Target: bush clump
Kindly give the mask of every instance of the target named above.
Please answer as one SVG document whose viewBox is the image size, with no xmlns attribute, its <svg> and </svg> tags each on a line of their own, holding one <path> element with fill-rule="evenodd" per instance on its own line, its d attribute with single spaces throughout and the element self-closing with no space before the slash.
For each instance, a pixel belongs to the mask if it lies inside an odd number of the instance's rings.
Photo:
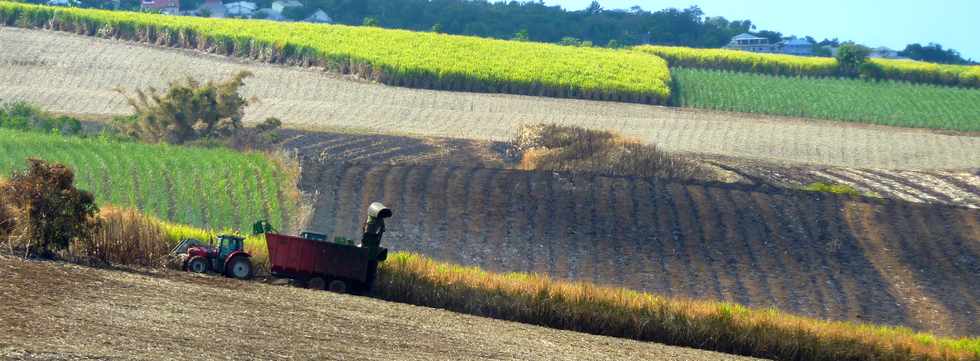
<svg viewBox="0 0 980 361">
<path fill-rule="evenodd" d="M 167 233 L 159 221 L 132 209 L 122 209 L 109 207 L 99 211 L 99 228 L 88 238 L 80 239 L 72 245 L 73 253 L 85 255 L 92 260 L 104 264 L 125 264 L 154 267 L 163 265 L 170 250 L 170 241 Z"/>
<path fill-rule="evenodd" d="M 651 144 L 644 144 L 611 132 L 592 130 L 579 127 L 552 125 L 522 126 L 512 144 L 512 148 L 520 159 L 520 168 L 527 170 L 541 170 L 571 172 L 590 172 L 614 176 L 632 176 L 686 179 L 701 177 L 706 173 L 697 163 L 663 151 Z"/>
<path fill-rule="evenodd" d="M 244 109 L 251 101 L 243 97 L 239 92 L 246 78 L 251 77 L 253 73 L 241 71 L 224 81 L 218 83 L 211 81 L 205 83 L 189 78 L 179 81 L 171 82 L 168 89 L 161 94 L 156 89 L 136 90 L 134 96 L 128 98 L 128 102 L 135 112 L 133 116 L 120 118 L 115 121 L 115 128 L 124 135 L 150 143 L 162 143 L 181 144 L 198 141 L 226 140 L 243 134 L 251 138 L 256 133 L 267 132 L 278 128 L 282 122 L 272 117 L 250 132 L 246 132 L 242 124 Z M 125 95 L 124 90 L 116 90 Z"/>
<path fill-rule="evenodd" d="M 26 102 L 20 101 L 6 104 L 0 107 L 0 128 L 28 131 L 38 131 L 50 133 L 73 134 L 78 134 L 81 130 L 81 124 L 79 120 L 66 116 L 54 116 L 44 111 L 38 107 Z"/>
<path fill-rule="evenodd" d="M 66 166 L 59 164 L 50 164 L 42 160 L 29 159 L 27 170 L 14 172 L 11 178 L 0 187 L 0 215 L 3 219 L 2 233 L 6 234 L 6 242 L 14 241 L 18 247 L 24 247 L 26 254 L 37 254 L 43 257 L 50 257 L 57 251 L 66 249 L 72 241 L 90 238 L 98 227 L 97 215 L 98 211 L 93 195 L 86 191 L 77 189 L 74 185 L 74 173 Z"/>
</svg>

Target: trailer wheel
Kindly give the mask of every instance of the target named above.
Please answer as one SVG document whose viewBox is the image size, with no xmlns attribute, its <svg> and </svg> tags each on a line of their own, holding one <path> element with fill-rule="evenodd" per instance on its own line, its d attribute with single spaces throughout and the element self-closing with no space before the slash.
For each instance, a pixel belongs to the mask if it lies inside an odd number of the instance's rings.
<svg viewBox="0 0 980 361">
<path fill-rule="evenodd" d="M 187 269 L 192 272 L 197 273 L 206 273 L 208 268 L 207 261 L 202 257 L 194 257 L 189 260 L 187 264 Z"/>
<path fill-rule="evenodd" d="M 330 282 L 328 290 L 332 292 L 339 293 L 347 293 L 347 283 L 342 280 L 338 279 L 335 279 Z"/>
<path fill-rule="evenodd" d="M 320 277 L 316 276 L 311 278 L 306 282 L 308 288 L 310 289 L 321 290 L 325 289 L 326 283 L 324 279 Z"/>
</svg>

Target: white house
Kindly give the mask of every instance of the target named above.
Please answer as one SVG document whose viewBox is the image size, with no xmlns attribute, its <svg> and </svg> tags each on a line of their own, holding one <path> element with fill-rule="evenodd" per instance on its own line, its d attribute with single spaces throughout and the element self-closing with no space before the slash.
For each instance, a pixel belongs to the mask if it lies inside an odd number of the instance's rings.
<svg viewBox="0 0 980 361">
<path fill-rule="evenodd" d="M 69 4 L 69 0 L 51 0 L 47 2 L 48 5 L 55 6 L 68 6 Z"/>
<path fill-rule="evenodd" d="M 224 18 L 226 15 L 226 9 L 223 3 L 219 0 L 206 0 L 198 9 L 198 14 L 201 14 L 205 12 L 211 17 L 216 18 Z"/>
<path fill-rule="evenodd" d="M 263 8 L 255 11 L 254 16 L 256 18 L 260 18 L 268 20 L 280 21 L 284 21 L 289 20 L 283 16 L 281 12 L 276 11 L 271 8 Z"/>
<path fill-rule="evenodd" d="M 900 56 L 898 51 L 885 47 L 877 47 L 879 48 L 874 48 L 868 56 L 870 58 L 895 59 L 905 59 L 901 56 Z"/>
<path fill-rule="evenodd" d="M 814 55 L 813 48 L 814 44 L 808 40 L 803 38 L 794 38 L 780 42 L 778 52 L 786 54 L 804 56 L 809 56 Z"/>
<path fill-rule="evenodd" d="M 332 18 L 321 9 L 317 9 L 314 13 L 302 21 L 308 22 L 319 23 L 333 23 Z"/>
<path fill-rule="evenodd" d="M 278 13 L 283 13 L 285 9 L 290 8 L 296 8 L 304 6 L 302 3 L 296 0 L 278 0 L 271 3 L 271 9 Z"/>
<path fill-rule="evenodd" d="M 225 12 L 227 16 L 242 17 L 251 17 L 258 7 L 254 2 L 244 1 L 225 3 Z"/>
<path fill-rule="evenodd" d="M 176 15 L 179 14 L 180 3 L 179 0 L 141 0 L 141 9 L 148 11 L 157 11 L 164 14 Z"/>
<path fill-rule="evenodd" d="M 771 44 L 767 38 L 760 37 L 747 33 L 743 33 L 734 37 L 729 44 L 724 47 L 728 49 L 756 52 L 770 53 L 775 51 L 777 47 L 777 44 Z"/>
</svg>

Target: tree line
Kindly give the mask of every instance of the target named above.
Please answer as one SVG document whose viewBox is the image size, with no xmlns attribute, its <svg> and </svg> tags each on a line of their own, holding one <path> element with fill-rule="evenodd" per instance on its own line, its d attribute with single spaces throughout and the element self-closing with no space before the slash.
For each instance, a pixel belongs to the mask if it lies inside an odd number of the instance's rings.
<svg viewBox="0 0 980 361">
<path fill-rule="evenodd" d="M 606 9 L 596 0 L 582 10 L 567 10 L 559 6 L 548 6 L 542 1 L 436 0 L 302 0 L 304 7 L 290 9 L 287 19 L 303 19 L 318 9 L 324 10 L 337 23 L 351 25 L 363 25 L 484 37 L 556 43 L 567 45 L 616 47 L 646 44 L 683 46 L 699 48 L 718 48 L 727 44 L 733 36 L 743 33 L 751 33 L 774 42 L 790 38 L 777 31 L 760 29 L 750 20 L 730 20 L 720 16 L 708 16 L 696 5 L 684 9 L 670 8 L 652 11 L 636 6 L 626 9 Z M 910 44 L 900 54 L 911 59 L 950 64 L 969 64 L 973 61 L 965 59 L 954 49 L 945 49 L 939 44 L 931 43 L 927 45 Z M 815 55 L 831 56 L 825 45 L 836 46 L 845 42 L 837 39 L 819 41 L 809 36 L 802 36 L 815 44 Z M 72 0 L 84 7 L 106 7 L 113 3 L 108 0 Z M 181 0 L 181 10 L 195 10 L 204 0 Z M 140 0 L 120 0 L 120 8 L 139 8 Z M 274 0 L 252 0 L 261 8 L 269 8 Z M 43 2 L 43 0 L 26 0 L 30 2 Z"/>
</svg>

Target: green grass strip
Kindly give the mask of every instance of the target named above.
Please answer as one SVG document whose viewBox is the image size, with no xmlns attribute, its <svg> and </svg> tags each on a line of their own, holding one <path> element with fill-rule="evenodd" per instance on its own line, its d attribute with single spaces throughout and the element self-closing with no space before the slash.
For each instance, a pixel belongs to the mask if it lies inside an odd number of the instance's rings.
<svg viewBox="0 0 980 361">
<path fill-rule="evenodd" d="M 296 205 L 289 201 L 282 205 L 275 196 L 257 204 L 239 204 L 253 202 L 271 189 L 288 193 L 289 181 L 284 177 L 265 179 L 268 189 L 260 190 L 256 181 L 249 179 L 263 176 L 265 172 L 256 169 L 268 170 L 276 167 L 275 163 L 261 153 L 241 153 L 231 150 L 143 144 L 105 139 L 72 137 L 0 129 L 0 175 L 7 176 L 14 170 L 26 168 L 26 158 L 33 157 L 65 164 L 75 170 L 79 188 L 91 191 L 101 203 L 136 208 L 138 200 L 144 200 L 143 211 L 159 218 L 200 227 L 233 227 L 246 231 L 250 230 L 252 222 L 270 215 L 275 225 L 289 225 L 291 220 L 282 218 L 284 208 L 291 212 Z M 210 219 L 203 219 L 206 213 Z"/>
<path fill-rule="evenodd" d="M 674 104 L 680 106 L 728 111 L 836 120 L 894 126 L 967 131 L 980 131 L 980 89 L 957 88 L 890 81 L 869 81 L 850 79 L 773 76 L 726 71 L 676 68 L 672 70 L 675 87 Z"/>
</svg>

